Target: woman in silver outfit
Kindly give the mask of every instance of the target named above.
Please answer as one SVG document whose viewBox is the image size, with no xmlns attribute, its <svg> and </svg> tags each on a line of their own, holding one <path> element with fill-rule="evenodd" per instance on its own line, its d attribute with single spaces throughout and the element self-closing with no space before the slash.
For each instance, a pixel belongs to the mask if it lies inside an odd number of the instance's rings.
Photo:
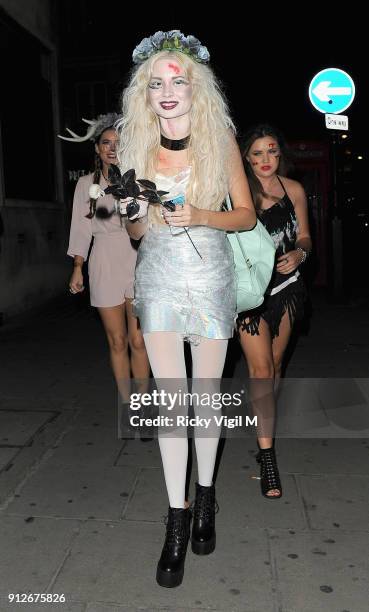
<svg viewBox="0 0 369 612">
<path fill-rule="evenodd" d="M 255 212 L 228 108 L 212 70 L 208 67 L 209 52 L 197 39 L 175 31 L 159 32 L 143 40 L 133 52 L 133 61 L 137 66 L 123 95 L 123 117 L 120 123 L 120 142 L 118 154 L 122 173 L 134 167 L 137 177 L 152 180 L 157 189 L 168 192 L 162 199 L 162 204 L 141 203 L 138 218 L 126 226 L 132 238 L 141 239 L 136 269 L 134 311 L 139 319 L 151 367 L 158 387 L 174 390 L 187 381 L 184 353 L 184 340 L 191 343 L 193 392 L 206 389 L 221 379 L 229 339 L 233 333 L 236 310 L 236 288 L 232 250 L 225 231 L 252 229 L 256 222 Z M 159 442 L 169 500 L 166 538 L 155 576 L 159 584 L 168 588 L 182 583 L 192 512 L 185 500 L 185 488 L 188 448 L 187 436 L 175 430 L 167 431 L 159 431 Z M 195 429 L 195 444 L 198 468 L 191 540 L 193 553 L 206 555 L 215 549 L 215 496 L 213 473 L 220 432 L 217 426 L 207 433 Z M 231 195 L 234 211 L 220 211 L 227 193 Z M 194 401 L 194 415 L 203 415 L 205 408 Z"/>
</svg>

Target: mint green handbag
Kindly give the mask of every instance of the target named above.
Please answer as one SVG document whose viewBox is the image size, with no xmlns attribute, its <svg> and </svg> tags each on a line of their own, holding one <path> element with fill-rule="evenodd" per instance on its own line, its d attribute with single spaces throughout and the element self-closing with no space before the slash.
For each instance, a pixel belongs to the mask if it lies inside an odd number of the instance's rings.
<svg viewBox="0 0 369 612">
<path fill-rule="evenodd" d="M 251 230 L 246 230 L 239 232 L 227 232 L 227 236 L 233 250 L 237 283 L 237 313 L 257 308 L 263 302 L 265 292 L 269 284 L 274 267 L 275 255 L 275 246 L 273 240 L 261 222 L 258 219 L 255 227 Z M 228 195 L 226 201 L 228 210 L 232 210 L 232 204 Z"/>
</svg>

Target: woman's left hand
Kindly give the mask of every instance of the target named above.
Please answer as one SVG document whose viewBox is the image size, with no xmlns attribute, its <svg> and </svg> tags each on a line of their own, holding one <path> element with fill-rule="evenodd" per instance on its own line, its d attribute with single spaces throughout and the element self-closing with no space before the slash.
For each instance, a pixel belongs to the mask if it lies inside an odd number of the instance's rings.
<svg viewBox="0 0 369 612">
<path fill-rule="evenodd" d="M 298 268 L 302 261 L 302 254 L 301 250 L 293 250 L 280 256 L 277 261 L 278 261 L 276 268 L 277 271 L 282 274 L 289 274 Z"/>
<path fill-rule="evenodd" d="M 168 211 L 164 208 L 163 216 L 167 224 L 171 226 L 178 227 L 184 227 L 197 225 L 201 225 L 201 215 L 202 211 L 194 207 L 187 203 L 183 205 L 176 205 L 175 211 L 171 212 Z"/>
</svg>

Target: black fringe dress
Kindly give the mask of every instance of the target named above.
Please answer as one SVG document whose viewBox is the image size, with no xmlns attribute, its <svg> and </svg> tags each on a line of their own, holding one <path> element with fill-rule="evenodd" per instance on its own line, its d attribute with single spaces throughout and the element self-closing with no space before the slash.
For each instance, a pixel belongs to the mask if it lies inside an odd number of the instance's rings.
<svg viewBox="0 0 369 612">
<path fill-rule="evenodd" d="M 295 270 L 288 275 L 277 272 L 275 265 L 271 280 L 265 295 L 264 302 L 257 308 L 250 311 L 239 313 L 236 324 L 238 332 L 242 330 L 253 335 L 259 335 L 260 317 L 268 323 L 272 339 L 279 335 L 279 327 L 284 313 L 288 311 L 291 327 L 294 321 L 302 318 L 304 313 L 304 304 L 306 297 L 306 291 L 305 286 L 298 270 Z M 284 197 L 269 208 L 259 211 L 259 218 L 275 242 L 276 248 L 276 264 L 279 257 L 295 249 L 297 226 L 297 220 L 293 204 L 288 195 L 281 180 L 277 177 L 284 191 Z"/>
</svg>

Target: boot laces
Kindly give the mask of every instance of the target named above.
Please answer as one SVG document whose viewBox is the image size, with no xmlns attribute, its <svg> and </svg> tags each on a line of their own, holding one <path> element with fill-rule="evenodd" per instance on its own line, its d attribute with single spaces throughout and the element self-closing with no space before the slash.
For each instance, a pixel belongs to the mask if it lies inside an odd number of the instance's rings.
<svg viewBox="0 0 369 612">
<path fill-rule="evenodd" d="M 219 512 L 219 506 L 216 499 L 213 495 L 208 495 L 205 493 L 198 493 L 195 500 L 191 504 L 191 509 L 194 513 L 194 517 L 196 520 L 201 519 L 208 521 L 212 519 L 213 511 L 215 514 Z"/>
<path fill-rule="evenodd" d="M 166 533 L 165 548 L 175 545 L 179 546 L 184 545 L 187 537 L 187 517 L 184 522 L 181 516 L 172 515 L 171 519 L 166 515 L 163 516 L 164 521 L 163 521 L 166 526 Z"/>
</svg>

